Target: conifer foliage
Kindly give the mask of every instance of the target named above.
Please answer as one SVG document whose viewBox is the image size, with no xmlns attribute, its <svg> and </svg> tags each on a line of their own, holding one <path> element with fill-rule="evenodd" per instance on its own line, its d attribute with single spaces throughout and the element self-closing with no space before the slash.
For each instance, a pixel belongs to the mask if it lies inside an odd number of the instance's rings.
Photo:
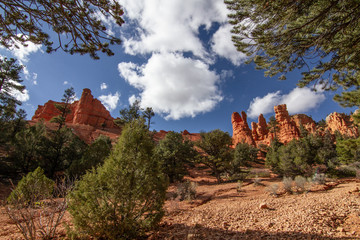
<svg viewBox="0 0 360 240">
<path fill-rule="evenodd" d="M 85 174 L 81 180 L 77 183 L 75 189 L 69 196 L 69 211 L 73 217 L 73 221 L 76 232 L 103 239 L 135 239 L 141 236 L 148 230 L 152 229 L 161 219 L 164 213 L 163 207 L 167 185 L 166 179 L 161 170 L 161 163 L 154 155 L 154 144 L 145 125 L 143 120 L 136 120 L 125 125 L 125 127 L 116 145 L 110 155 L 105 161 L 104 165 Z"/>
<path fill-rule="evenodd" d="M 324 0 L 307 0 L 299 1 L 295 0 L 281 1 L 247 0 L 226 0 L 225 2 L 230 10 L 229 21 L 233 26 L 232 32 L 234 44 L 238 51 L 245 53 L 250 57 L 250 62 L 254 61 L 258 68 L 266 70 L 266 75 L 271 76 L 278 75 L 280 80 L 285 80 L 287 73 L 300 68 L 303 76 L 299 83 L 301 87 L 311 84 L 319 84 L 326 89 L 335 89 L 340 86 L 346 91 L 334 98 L 343 106 L 359 106 L 360 86 L 359 82 L 360 70 L 358 62 L 360 58 L 359 44 L 360 34 L 360 10 L 358 1 L 338 0 L 334 1 Z"/>
<path fill-rule="evenodd" d="M 101 21 L 102 17 L 108 20 L 112 19 L 116 25 L 121 26 L 124 22 L 122 18 L 123 11 L 120 5 L 117 1 L 107 0 L 61 0 L 57 1 L 43 0 L 26 1 L 22 0 L 13 0 L 9 1 L 0 1 L 0 6 L 2 13 L 0 16 L 0 45 L 9 48 L 17 48 L 21 45 L 27 45 L 28 41 L 37 44 L 44 44 L 48 53 L 61 49 L 71 54 L 77 53 L 82 54 L 88 54 L 95 59 L 99 59 L 98 52 L 103 52 L 110 56 L 115 55 L 108 47 L 113 44 L 120 44 L 121 40 L 109 34 L 108 27 Z M 50 39 L 50 35 L 44 30 L 44 26 L 48 26 L 57 36 L 58 42 L 54 48 L 54 43 Z"/>
</svg>

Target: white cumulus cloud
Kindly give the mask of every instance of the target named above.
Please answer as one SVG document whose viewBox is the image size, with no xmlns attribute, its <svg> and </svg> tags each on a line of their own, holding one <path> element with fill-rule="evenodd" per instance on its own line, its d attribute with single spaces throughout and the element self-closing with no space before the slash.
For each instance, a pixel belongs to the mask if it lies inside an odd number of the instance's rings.
<svg viewBox="0 0 360 240">
<path fill-rule="evenodd" d="M 303 113 L 308 111 L 317 107 L 324 101 L 326 97 L 322 91 L 313 91 L 309 88 L 306 87 L 302 88 L 297 88 L 293 89 L 290 93 L 282 95 L 280 91 L 269 93 L 263 97 L 257 97 L 252 100 L 248 109 L 247 113 L 250 118 L 255 118 L 259 116 L 259 114 L 267 114 L 273 112 L 273 107 L 280 104 L 286 104 L 289 114 Z"/>
<path fill-rule="evenodd" d="M 269 93 L 263 97 L 257 97 L 253 99 L 250 103 L 249 110 L 248 108 L 247 113 L 250 118 L 254 118 L 258 117 L 261 113 L 263 114 L 267 114 L 273 112 L 273 107 L 281 102 L 281 93 L 282 92 L 278 91 L 277 92 Z"/>
<path fill-rule="evenodd" d="M 142 107 L 152 107 L 155 112 L 160 114 L 165 115 L 165 119 L 172 119 L 176 120 L 185 117 L 195 117 L 197 114 L 211 111 L 223 98 L 217 87 L 219 80 L 219 76 L 213 71 L 209 70 L 209 66 L 202 61 L 184 57 L 182 54 L 166 53 L 153 54 L 146 64 L 139 66 L 133 63 L 119 63 L 118 68 L 120 74 L 128 83 L 141 91 L 140 98 Z"/>
<path fill-rule="evenodd" d="M 103 103 L 107 110 L 111 111 L 115 109 L 116 108 L 120 98 L 120 94 L 121 93 L 117 92 L 114 94 L 102 95 L 97 98 Z"/>
<path fill-rule="evenodd" d="M 22 64 L 28 62 L 29 60 L 29 58 L 28 58 L 30 54 L 35 53 L 42 50 L 41 49 L 42 45 L 40 44 L 35 44 L 31 42 L 26 42 L 26 46 L 25 46 L 20 43 L 15 41 L 16 46 L 14 46 L 9 49 L 12 53 Z"/>
<path fill-rule="evenodd" d="M 246 60 L 246 55 L 242 53 L 237 51 L 231 39 L 231 31 L 230 33 L 232 26 L 229 24 L 225 24 L 221 26 L 213 36 L 212 41 L 212 50 L 220 56 L 225 58 L 231 61 L 234 65 L 238 66 Z"/>
<path fill-rule="evenodd" d="M 12 89 L 9 93 L 11 95 L 16 99 L 19 101 L 24 102 L 28 101 L 30 98 L 29 93 L 27 89 L 24 89 L 23 92 L 21 92 L 17 90 Z"/>
<path fill-rule="evenodd" d="M 29 60 L 29 55 L 36 52 L 41 51 L 42 53 L 41 47 L 43 46 L 40 44 L 35 44 L 31 42 L 28 41 L 24 44 L 27 46 L 24 46 L 21 42 L 14 40 L 13 41 L 13 46 L 6 50 L 10 51 L 11 54 L 18 60 L 20 64 L 24 66 L 23 71 L 24 75 L 27 80 L 32 80 L 32 75 L 33 74 L 37 74 L 35 73 L 31 74 L 27 67 L 26 68 L 26 64 Z M 0 48 L 5 49 L 5 47 L 1 46 Z M 26 37 L 23 38 L 26 39 Z"/>
<path fill-rule="evenodd" d="M 186 52 L 191 52 L 196 56 L 205 59 L 209 59 L 209 54 L 204 47 L 199 37 L 199 29 L 202 25 L 209 29 L 213 22 L 225 23 L 227 20 L 227 10 L 223 0 L 214 0 L 210 1 L 198 0 L 140 0 L 136 1 L 132 0 L 119 0 L 120 4 L 124 7 L 127 16 L 132 22 L 136 24 L 136 36 L 132 35 L 124 38 L 125 51 L 130 54 L 140 54 L 156 52 L 173 52 L 177 51 Z"/>
<path fill-rule="evenodd" d="M 108 88 L 107 84 L 105 83 L 101 83 L 100 88 L 102 90 L 104 90 Z"/>
</svg>

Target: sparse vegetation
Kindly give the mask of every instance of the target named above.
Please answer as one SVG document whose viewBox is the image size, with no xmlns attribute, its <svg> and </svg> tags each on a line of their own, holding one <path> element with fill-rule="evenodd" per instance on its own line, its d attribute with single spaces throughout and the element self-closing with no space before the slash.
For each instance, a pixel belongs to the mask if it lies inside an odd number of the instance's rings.
<svg viewBox="0 0 360 240">
<path fill-rule="evenodd" d="M 64 198 L 72 186 L 71 182 L 65 181 L 59 182 L 54 189 L 54 182 L 46 177 L 42 169 L 38 168 L 33 172 L 31 172 L 20 181 L 15 189 L 13 190 L 8 199 L 8 203 L 5 207 L 6 212 L 10 219 L 14 221 L 19 231 L 26 240 L 45 239 L 53 239 L 57 233 L 55 229 L 59 226 L 67 208 L 67 200 Z"/>
<path fill-rule="evenodd" d="M 298 193 L 302 193 L 302 192 L 306 191 L 307 179 L 305 177 L 301 176 L 296 176 L 294 180 L 295 184 L 296 190 Z"/>
<path fill-rule="evenodd" d="M 188 201 L 193 200 L 196 198 L 196 193 L 197 183 L 188 181 L 184 181 L 186 182 L 179 183 L 177 187 L 176 199 L 179 199 L 179 201 L 188 200 Z"/>
<path fill-rule="evenodd" d="M 292 193 L 293 181 L 294 180 L 290 177 L 284 177 L 282 181 L 284 190 L 286 191 L 284 192 L 291 193 Z"/>
<path fill-rule="evenodd" d="M 278 192 L 279 186 L 278 184 L 272 184 L 268 186 L 266 190 L 268 191 L 270 195 L 277 197 L 278 196 Z"/>
<path fill-rule="evenodd" d="M 238 179 L 236 188 L 237 192 L 239 192 L 244 191 L 242 189 L 243 185 L 243 181 L 239 180 Z"/>
</svg>

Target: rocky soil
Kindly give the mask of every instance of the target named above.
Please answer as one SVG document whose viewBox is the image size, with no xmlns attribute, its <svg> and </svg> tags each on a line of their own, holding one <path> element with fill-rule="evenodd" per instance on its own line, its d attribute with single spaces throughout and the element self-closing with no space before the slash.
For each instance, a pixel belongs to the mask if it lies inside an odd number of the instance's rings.
<svg viewBox="0 0 360 240">
<path fill-rule="evenodd" d="M 166 201 L 166 214 L 161 223 L 158 231 L 150 234 L 149 239 L 360 239 L 360 179 L 350 179 L 327 183 L 327 185 L 313 185 L 310 192 L 299 194 L 289 194 L 279 189 L 280 195 L 276 197 L 270 195 L 268 187 L 274 184 L 282 185 L 281 180 L 276 178 L 263 178 L 260 185 L 255 185 L 251 179 L 244 181 L 243 185 L 238 192 L 238 183 L 228 183 L 216 184 L 214 178 L 210 177 L 202 170 L 192 170 L 189 179 L 198 183 L 196 199 L 191 201 L 180 201 L 172 199 Z M 3 207 L 1 207 L 0 224 L 0 239 L 21 239 L 14 224 L 6 215 Z M 59 227 L 59 240 L 65 237 L 65 228 Z M 0 185 L 2 195 L 8 192 L 5 185 Z M 170 186 L 169 191 L 169 196 L 176 190 L 176 186 Z M 67 214 L 64 219 L 68 223 L 70 218 Z"/>
</svg>

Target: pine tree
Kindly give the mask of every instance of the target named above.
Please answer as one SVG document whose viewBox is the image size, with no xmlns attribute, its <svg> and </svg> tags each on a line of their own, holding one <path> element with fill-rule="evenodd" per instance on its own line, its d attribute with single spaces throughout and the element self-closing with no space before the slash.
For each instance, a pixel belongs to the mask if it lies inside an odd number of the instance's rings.
<svg viewBox="0 0 360 240">
<path fill-rule="evenodd" d="M 23 80 L 21 80 L 20 76 L 23 66 L 17 64 L 15 59 L 0 58 L 0 143 L 4 146 L 8 144 L 12 141 L 16 133 L 20 131 L 26 124 L 24 120 L 26 116 L 25 111 L 21 109 L 17 111 L 17 107 L 21 105 L 21 102 L 16 99 L 13 95 L 16 91 L 17 92 L 23 93 L 25 86 L 22 85 Z"/>
<path fill-rule="evenodd" d="M 156 147 L 156 152 L 162 162 L 163 166 L 164 173 L 168 176 L 171 183 L 177 181 L 181 181 L 187 172 L 185 164 L 190 164 L 194 162 L 196 157 L 197 153 L 193 148 L 193 144 L 188 140 L 184 140 L 182 134 L 174 132 L 169 132 L 159 143 Z"/>
<path fill-rule="evenodd" d="M 155 114 L 152 108 L 151 107 L 147 107 L 143 112 L 142 116 L 146 121 L 147 119 L 147 123 L 148 129 L 150 129 L 151 119 L 151 118 L 155 116 Z"/>
<path fill-rule="evenodd" d="M 203 153 L 200 158 L 200 162 L 204 164 L 210 168 L 217 179 L 218 182 L 221 182 L 221 173 L 225 173 L 229 166 L 229 165 L 233 158 L 233 151 L 230 147 L 232 144 L 232 139 L 229 133 L 217 129 L 206 133 L 201 133 L 201 140 L 195 144 L 200 148 Z"/>
<path fill-rule="evenodd" d="M 79 177 L 86 173 L 86 171 L 90 170 L 95 167 L 99 166 L 103 164 L 105 159 L 109 156 L 112 148 L 112 144 L 110 138 L 106 136 L 101 135 L 87 147 L 81 158 L 75 159 L 67 170 L 67 174 L 72 177 Z"/>
<path fill-rule="evenodd" d="M 52 119 L 51 118 L 51 122 L 54 122 L 59 124 L 58 129 L 59 131 L 65 124 L 65 123 L 67 115 L 71 113 L 70 104 L 74 101 L 75 97 L 75 93 L 73 87 L 66 89 L 63 95 L 62 102 L 61 104 L 55 104 L 55 107 L 60 111 L 60 115 L 57 116 Z"/>
</svg>

